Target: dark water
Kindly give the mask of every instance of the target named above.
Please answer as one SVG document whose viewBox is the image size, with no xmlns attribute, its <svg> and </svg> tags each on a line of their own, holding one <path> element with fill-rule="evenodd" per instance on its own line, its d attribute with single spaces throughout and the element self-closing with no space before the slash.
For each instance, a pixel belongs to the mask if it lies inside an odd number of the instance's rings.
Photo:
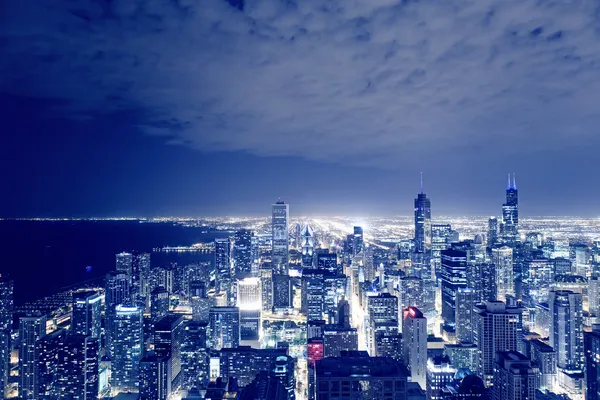
<svg viewBox="0 0 600 400">
<path fill-rule="evenodd" d="M 223 232 L 206 232 L 206 228 L 193 228 L 167 223 L 140 223 L 136 221 L 13 221 L 0 221 L 0 273 L 11 275 L 15 282 L 15 303 L 20 304 L 51 294 L 66 286 L 90 279 L 102 277 L 109 271 L 114 269 L 116 252 L 127 251 L 151 252 L 153 248 L 168 246 L 189 245 L 200 242 L 208 242 L 228 234 Z M 89 272 L 87 266 L 92 266 Z"/>
</svg>

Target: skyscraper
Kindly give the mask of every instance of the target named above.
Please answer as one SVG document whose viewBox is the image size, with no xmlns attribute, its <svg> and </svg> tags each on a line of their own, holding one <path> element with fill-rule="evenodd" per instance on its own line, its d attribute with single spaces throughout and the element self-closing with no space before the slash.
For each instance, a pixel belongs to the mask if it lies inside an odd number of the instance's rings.
<svg viewBox="0 0 600 400">
<path fill-rule="evenodd" d="M 237 286 L 238 290 L 237 301 L 237 306 L 240 310 L 240 336 L 241 340 L 255 340 L 259 338 L 260 326 L 260 320 L 262 304 L 261 297 L 260 282 L 258 278 L 250 277 L 239 281 Z"/>
<path fill-rule="evenodd" d="M 167 315 L 169 311 L 170 302 L 170 298 L 169 294 L 166 289 L 162 286 L 158 286 L 152 291 L 151 296 L 150 310 L 151 312 L 151 321 L 154 323 L 158 321 L 163 317 Z"/>
<path fill-rule="evenodd" d="M 101 338 L 101 302 L 102 298 L 98 292 L 78 292 L 73 295 L 72 326 L 72 332 L 76 335 L 91 336 L 97 338 Z"/>
<path fill-rule="evenodd" d="M 288 274 L 289 252 L 289 205 L 280 200 L 272 205 L 272 263 L 274 272 L 278 274 Z"/>
<path fill-rule="evenodd" d="M 496 301 L 483 303 L 479 304 L 474 307 L 473 319 L 474 333 L 474 344 L 477 345 L 479 353 L 479 365 L 477 369 L 477 373 L 484 381 L 487 387 L 491 386 L 493 382 L 494 365 L 496 353 L 502 351 L 517 351 L 517 333 L 520 320 L 521 308 L 507 308 L 504 302 Z"/>
<path fill-rule="evenodd" d="M 211 348 L 215 350 L 219 350 L 223 348 L 233 348 L 239 346 L 240 338 L 240 310 L 236 307 L 214 307 L 210 309 L 209 318 L 209 328 L 211 343 Z"/>
<path fill-rule="evenodd" d="M 302 299 L 301 310 L 307 317 L 307 321 L 314 320 L 319 320 L 323 318 L 324 302 L 323 272 L 316 270 L 307 270 L 309 269 L 303 271 L 302 278 Z"/>
<path fill-rule="evenodd" d="M 234 270 L 236 275 L 243 276 L 250 276 L 252 267 L 252 256 L 251 252 L 253 232 L 248 229 L 241 229 L 235 232 L 234 241 L 233 256 Z"/>
<path fill-rule="evenodd" d="M 490 217 L 488 220 L 488 231 L 487 244 L 490 248 L 494 246 L 498 241 L 498 219 L 495 217 Z"/>
<path fill-rule="evenodd" d="M 506 194 L 506 201 L 502 207 L 502 218 L 501 233 L 502 241 L 508 244 L 516 243 L 519 239 L 519 224 L 518 201 L 518 191 L 516 185 L 516 179 L 513 173 L 512 185 L 509 173 Z"/>
<path fill-rule="evenodd" d="M 301 232 L 301 244 L 302 260 L 302 264 L 303 268 L 312 268 L 314 263 L 314 256 L 315 246 L 314 233 L 312 228 L 308 222 L 307 222 Z"/>
<path fill-rule="evenodd" d="M 183 338 L 184 331 L 183 330 L 184 326 L 183 317 L 175 314 L 169 314 L 158 321 L 154 326 L 154 351 L 157 357 L 162 358 L 167 358 L 169 363 L 167 370 L 168 379 L 171 385 L 171 390 L 175 390 L 180 383 L 181 377 L 181 345 Z"/>
<path fill-rule="evenodd" d="M 493 379 L 492 400 L 531 400 L 536 399 L 536 391 L 539 387 L 539 368 L 533 364 L 529 359 L 522 354 L 515 351 L 505 351 L 496 353 Z"/>
<path fill-rule="evenodd" d="M 421 190 L 414 202 L 415 241 L 415 251 L 430 255 L 432 242 L 431 231 L 431 202 L 423 191 L 422 182 L 421 178 Z"/>
<path fill-rule="evenodd" d="M 572 370 L 583 370 L 584 359 L 583 342 L 583 322 L 582 297 L 580 293 L 564 290 L 550 291 L 549 302 L 551 322 L 550 335 L 550 346 L 556 350 L 557 354 L 557 364 L 559 369 Z"/>
<path fill-rule="evenodd" d="M 110 356 L 112 345 L 111 345 L 113 329 L 112 325 L 115 318 L 115 307 L 120 304 L 125 304 L 131 302 L 130 286 L 127 275 L 117 272 L 111 272 L 106 275 L 105 282 L 105 348 L 108 356 Z"/>
<path fill-rule="evenodd" d="M 445 323 L 450 325 L 454 325 L 456 321 L 456 296 L 459 289 L 467 287 L 467 253 L 460 250 L 449 249 L 441 251 L 442 275 L 442 317 Z"/>
<path fill-rule="evenodd" d="M 416 382 L 420 385 L 422 389 L 426 390 L 427 350 L 427 320 L 421 312 L 416 307 L 409 307 L 403 311 L 403 328 L 402 333 L 404 342 L 403 346 L 404 356 L 404 364 L 409 368 L 412 382 Z"/>
<path fill-rule="evenodd" d="M 476 303 L 474 290 L 469 288 L 459 288 L 456 293 L 456 336 L 457 342 L 472 343 L 473 341 L 473 308 Z"/>
<path fill-rule="evenodd" d="M 595 325 L 593 331 L 584 333 L 585 354 L 586 368 L 585 366 L 586 374 L 586 394 L 588 400 L 600 400 L 600 325 Z"/>
<path fill-rule="evenodd" d="M 359 226 L 354 226 L 353 230 L 352 241 L 352 247 L 353 255 L 355 255 L 359 253 L 364 250 L 364 235 L 363 228 Z"/>
<path fill-rule="evenodd" d="M 19 395 L 22 400 L 35 400 L 39 398 L 37 393 L 38 385 L 38 378 L 36 360 L 36 343 L 46 332 L 46 315 L 38 315 L 24 316 L 19 319 L 19 336 L 20 340 L 19 355 Z"/>
<path fill-rule="evenodd" d="M 139 367 L 139 363 L 143 355 L 143 330 L 142 313 L 140 309 L 134 306 L 117 305 L 115 308 L 114 320 L 112 324 L 111 375 L 111 385 L 114 391 L 138 391 Z"/>
<path fill-rule="evenodd" d="M 515 296 L 515 288 L 513 264 L 513 248 L 506 246 L 492 249 L 492 262 L 495 266 L 496 276 L 496 287 L 497 293 L 495 298 L 499 301 L 506 301 L 506 296 Z"/>
<path fill-rule="evenodd" d="M 116 271 L 127 276 L 129 284 L 132 285 L 133 283 L 133 256 L 131 253 L 124 252 L 116 254 Z"/>
<path fill-rule="evenodd" d="M 14 301 L 13 293 L 14 285 L 13 281 L 7 277 L 0 275 L 0 396 L 5 396 L 7 388 L 10 364 L 10 355 L 12 347 L 11 341 L 13 317 Z"/>
<path fill-rule="evenodd" d="M 99 380 L 99 357 L 100 351 L 99 338 L 90 336 L 80 335 L 69 335 L 60 341 L 57 356 L 56 383 L 56 398 L 65 398 L 77 400 L 94 400 L 98 398 Z"/>
<path fill-rule="evenodd" d="M 156 354 L 152 353 L 143 357 L 140 363 L 140 369 L 139 388 L 140 398 L 146 400 L 162 400 L 167 399 L 171 391 L 171 384 L 168 380 L 169 359 L 165 357 L 158 357 Z"/>
<path fill-rule="evenodd" d="M 232 306 L 233 295 L 232 291 L 233 287 L 232 260 L 232 242 L 230 238 L 219 238 L 215 240 L 215 263 L 216 277 L 215 279 L 217 292 L 224 293 L 227 298 L 227 304 Z"/>
</svg>

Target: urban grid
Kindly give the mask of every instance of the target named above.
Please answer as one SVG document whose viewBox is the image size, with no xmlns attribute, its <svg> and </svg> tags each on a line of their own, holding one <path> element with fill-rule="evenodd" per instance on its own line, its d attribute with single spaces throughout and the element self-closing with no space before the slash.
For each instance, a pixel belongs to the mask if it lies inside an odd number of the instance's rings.
<svg viewBox="0 0 600 400">
<path fill-rule="evenodd" d="M 414 223 L 401 224 L 391 218 L 374 219 L 363 227 L 343 218 L 290 218 L 290 205 L 279 199 L 271 207 L 271 218 L 174 219 L 170 222 L 191 226 L 207 226 L 226 233 L 222 238 L 193 245 L 157 248 L 152 253 L 124 252 L 115 255 L 114 271 L 107 274 L 101 284 L 86 284 L 15 308 L 13 301 L 13 282 L 7 275 L 0 278 L 0 387 L 5 398 L 36 399 L 191 399 L 334 400 L 338 399 L 441 400 L 477 399 L 506 400 L 600 399 L 600 240 L 595 229 L 561 230 L 552 219 L 526 223 L 519 220 L 519 199 L 515 175 L 509 175 L 501 215 L 475 224 L 468 220 L 436 221 L 422 184 L 414 202 Z M 176 262 L 161 264 L 159 256 L 167 254 Z"/>
</svg>

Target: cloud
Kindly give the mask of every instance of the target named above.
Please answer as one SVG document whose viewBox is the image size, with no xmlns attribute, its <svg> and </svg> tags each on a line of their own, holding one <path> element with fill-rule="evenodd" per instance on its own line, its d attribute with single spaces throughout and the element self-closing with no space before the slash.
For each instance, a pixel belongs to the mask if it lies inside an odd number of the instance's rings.
<svg viewBox="0 0 600 400">
<path fill-rule="evenodd" d="M 84 118 L 130 109 L 144 112 L 137 125 L 149 134 L 167 136 L 166 141 L 209 151 L 241 151 L 263 156 L 298 156 L 314 160 L 392 168 L 426 159 L 484 159 L 488 153 L 521 157 L 541 150 L 554 151 L 594 138 L 600 119 L 596 108 L 600 101 L 600 12 L 595 2 L 572 0 L 401 0 L 306 0 L 302 1 L 248 0 L 243 3 L 220 0 L 88 0 L 5 0 L 5 15 L 0 28 L 0 91 L 22 95 L 65 99 L 57 111 Z"/>
</svg>

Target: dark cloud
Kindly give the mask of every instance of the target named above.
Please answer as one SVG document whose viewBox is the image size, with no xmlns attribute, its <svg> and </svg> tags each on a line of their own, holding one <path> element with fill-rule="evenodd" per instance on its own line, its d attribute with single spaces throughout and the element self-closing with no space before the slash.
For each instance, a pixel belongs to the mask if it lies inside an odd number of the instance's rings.
<svg viewBox="0 0 600 400">
<path fill-rule="evenodd" d="M 55 112 L 82 119 L 97 117 L 117 111 L 136 110 L 143 114 L 137 125 L 150 135 L 166 135 L 166 141 L 209 151 L 242 151 L 261 156 L 297 156 L 314 160 L 393 168 L 426 159 L 448 160 L 458 154 L 463 162 L 482 162 L 492 154 L 517 157 L 578 147 L 595 139 L 600 118 L 596 107 L 600 100 L 600 25 L 595 2 L 566 0 L 454 0 L 432 1 L 353 0 L 287 1 L 261 0 L 144 0 L 83 1 L 67 0 L 5 0 L 1 28 L 0 84 L 3 92 L 25 96 L 62 99 Z"/>
</svg>

